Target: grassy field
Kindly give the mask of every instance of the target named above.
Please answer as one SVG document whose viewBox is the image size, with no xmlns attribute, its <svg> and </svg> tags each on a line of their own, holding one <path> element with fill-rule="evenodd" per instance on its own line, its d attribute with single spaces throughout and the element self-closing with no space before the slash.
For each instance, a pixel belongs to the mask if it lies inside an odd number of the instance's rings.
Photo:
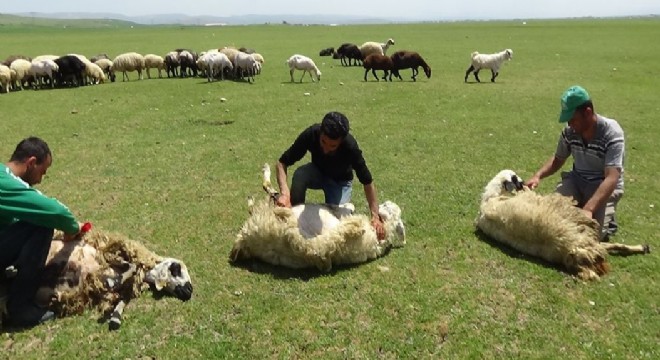
<svg viewBox="0 0 660 360">
<path fill-rule="evenodd" d="M 199 50 L 230 45 L 254 47 L 266 58 L 265 68 L 254 84 L 228 81 L 208 84 L 204 79 L 156 79 L 113 83 L 80 88 L 0 93 L 0 152 L 7 160 L 18 140 L 33 134 L 48 140 L 55 160 L 40 190 L 66 203 L 82 221 L 92 221 L 97 228 L 123 232 L 150 245 L 158 253 L 183 259 L 192 273 L 195 292 L 190 302 L 144 296 L 127 306 L 124 328 L 111 334 L 92 312 L 16 333 L 0 333 L 0 358 L 21 359 L 65 358 L 138 359 L 278 358 L 377 359 L 566 358 L 651 359 L 660 357 L 659 265 L 657 252 L 642 257 L 611 257 L 612 272 L 599 282 L 582 283 L 558 269 L 491 244 L 475 234 L 473 224 L 482 187 L 500 169 L 511 168 L 527 179 L 554 151 L 559 134 L 559 95 L 573 83 L 587 87 L 599 113 L 617 119 L 626 131 L 626 193 L 619 207 L 620 230 L 614 240 L 628 244 L 647 243 L 657 250 L 660 154 L 655 146 L 660 132 L 657 78 L 659 20 L 578 20 L 564 21 L 493 22 L 322 27 L 318 26 L 164 27 L 89 29 L 16 27 L 0 32 L 0 58 L 17 53 L 29 55 L 77 53 L 89 56 L 104 52 L 113 56 L 126 51 L 163 54 L 179 46 Z M 346 113 L 376 181 L 380 200 L 390 199 L 402 206 L 409 244 L 374 262 L 322 274 L 312 271 L 291 271 L 259 263 L 234 268 L 226 260 L 235 236 L 247 214 L 245 197 L 261 194 L 259 174 L 263 162 L 274 163 L 302 129 L 332 110 Z M 391 37 L 397 42 L 391 49 L 418 50 L 433 68 L 433 77 L 412 83 L 406 70 L 403 82 L 363 82 L 363 68 L 339 66 L 337 61 L 316 56 L 320 49 L 346 42 L 381 41 Z M 496 84 L 488 83 L 489 71 L 482 72 L 482 84 L 462 82 L 471 51 L 493 52 L 512 47 L 514 59 L 503 66 Z M 296 52 L 313 57 L 323 73 L 321 83 L 290 83 L 285 60 Z M 367 208 L 360 185 L 354 188 L 354 204 L 363 213 Z M 540 192 L 552 192 L 556 176 L 543 181 Z M 309 200 L 322 201 L 321 195 L 313 192 Z"/>
</svg>

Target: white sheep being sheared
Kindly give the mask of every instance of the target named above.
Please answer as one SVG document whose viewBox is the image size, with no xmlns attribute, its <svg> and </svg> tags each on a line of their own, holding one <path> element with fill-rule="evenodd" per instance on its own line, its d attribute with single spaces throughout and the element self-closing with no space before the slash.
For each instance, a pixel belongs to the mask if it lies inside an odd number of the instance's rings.
<svg viewBox="0 0 660 360">
<path fill-rule="evenodd" d="M 491 82 L 495 82 L 495 78 L 499 75 L 499 69 L 505 60 L 511 60 L 512 56 L 512 49 L 506 49 L 498 53 L 492 54 L 481 54 L 476 51 L 471 54 L 471 64 L 465 74 L 465 82 L 467 82 L 468 75 L 473 71 L 474 76 L 477 82 L 481 82 L 478 76 L 479 71 L 484 68 L 490 69 L 492 73 Z"/>
<path fill-rule="evenodd" d="M 376 54 L 385 55 L 390 45 L 394 45 L 394 40 L 391 38 L 386 41 L 387 42 L 381 43 L 371 41 L 363 43 L 359 48 L 360 52 L 362 55 L 362 59 L 364 59 L 368 56 L 372 54 Z"/>
<path fill-rule="evenodd" d="M 380 205 L 379 212 L 384 222 L 386 238 L 379 241 L 368 216 L 352 214 L 351 206 L 331 206 L 320 204 L 302 204 L 291 208 L 275 207 L 268 199 L 251 206 L 250 215 L 238 234 L 230 254 L 230 260 L 235 261 L 255 258 L 274 265 L 280 265 L 295 269 L 315 267 L 322 271 L 330 271 L 333 265 L 362 263 L 383 256 L 390 248 L 403 246 L 405 242 L 405 228 L 401 218 L 401 209 L 390 200 Z M 270 185 L 270 167 L 266 164 L 263 169 L 264 181 L 263 185 L 272 198 L 276 193 Z"/>
<path fill-rule="evenodd" d="M 321 73 L 320 71 L 312 59 L 303 55 L 295 54 L 288 59 L 286 63 L 290 69 L 291 82 L 294 82 L 293 74 L 295 70 L 302 70 L 303 72 L 300 80 L 301 84 L 305 74 L 305 73 L 309 73 L 313 83 L 315 81 L 314 76 L 316 76 L 317 80 L 320 81 Z"/>
<path fill-rule="evenodd" d="M 610 271 L 606 258 L 608 254 L 630 255 L 647 253 L 651 250 L 648 245 L 639 245 L 631 246 L 622 244 L 599 242 L 599 224 L 587 216 L 580 208 L 576 207 L 572 199 L 559 194 L 541 195 L 526 188 L 521 179 L 512 170 L 502 170 L 485 187 L 481 202 L 479 215 L 476 221 L 477 228 L 490 237 L 523 253 L 544 259 L 550 263 L 560 265 L 583 280 L 594 280 Z"/>
<path fill-rule="evenodd" d="M 51 244 L 40 286 L 35 298 L 36 303 L 52 310 L 60 317 L 82 313 L 86 308 L 98 309 L 109 322 L 110 329 L 117 329 L 121 324 L 122 313 L 126 304 L 145 290 L 150 287 L 157 291 L 164 291 L 184 301 L 191 299 L 193 289 L 189 273 L 184 263 L 172 258 L 164 258 L 155 254 L 140 243 L 129 239 L 119 234 L 92 230 L 76 241 L 62 242 L 62 232 L 57 231 Z"/>
</svg>

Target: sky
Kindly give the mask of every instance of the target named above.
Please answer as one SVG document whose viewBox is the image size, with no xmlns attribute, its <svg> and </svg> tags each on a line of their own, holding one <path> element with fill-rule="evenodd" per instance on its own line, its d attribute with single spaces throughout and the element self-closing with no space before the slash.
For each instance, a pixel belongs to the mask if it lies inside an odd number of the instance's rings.
<svg viewBox="0 0 660 360">
<path fill-rule="evenodd" d="M 320 14 L 335 15 L 350 15 L 373 18 L 405 18 L 429 20 L 466 19 L 518 19 L 539 18 L 596 17 L 660 14 L 660 0 L 356 0 L 322 0 L 318 1 L 290 0 L 248 0 L 244 1 L 212 0 L 119 0 L 101 1 L 79 0 L 1 0 L 0 13 L 53 12 L 87 12 L 116 13 L 130 16 L 177 13 L 191 15 L 229 16 L 255 14 L 264 15 L 316 15 Z"/>
</svg>

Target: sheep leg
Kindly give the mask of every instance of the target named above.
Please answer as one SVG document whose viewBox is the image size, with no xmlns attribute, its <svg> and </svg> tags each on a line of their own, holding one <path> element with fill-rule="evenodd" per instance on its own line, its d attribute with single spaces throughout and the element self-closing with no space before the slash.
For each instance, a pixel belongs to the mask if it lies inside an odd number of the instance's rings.
<svg viewBox="0 0 660 360">
<path fill-rule="evenodd" d="M 272 187 L 271 178 L 271 171 L 270 167 L 267 163 L 263 165 L 262 170 L 262 186 L 269 196 L 274 201 L 276 201 L 280 194 Z"/>
<path fill-rule="evenodd" d="M 306 75 L 307 70 L 303 70 L 303 73 L 300 79 L 300 83 L 302 83 L 305 73 Z M 310 72 L 310 76 L 311 78 L 311 74 Z"/>
<path fill-rule="evenodd" d="M 150 74 L 150 68 L 147 68 L 146 70 L 148 77 L 148 79 L 151 79 Z"/>
<path fill-rule="evenodd" d="M 290 72 L 291 82 L 294 82 L 293 73 L 294 73 L 294 69 L 290 69 Z"/>
<path fill-rule="evenodd" d="M 477 82 L 480 82 L 480 80 L 478 76 L 478 74 L 480 70 L 475 70 L 473 74 Z"/>
<path fill-rule="evenodd" d="M 384 74 L 382 78 L 385 81 L 389 80 L 388 79 L 388 70 L 384 70 Z M 390 82 L 391 80 L 391 73 L 390 75 Z"/>
<path fill-rule="evenodd" d="M 416 77 L 418 74 L 418 70 L 417 68 L 413 68 L 412 71 L 412 80 L 416 82 Z"/>
<path fill-rule="evenodd" d="M 367 78 L 369 70 L 370 69 L 366 69 L 365 72 L 364 76 L 364 80 L 365 82 L 368 81 Z"/>
<path fill-rule="evenodd" d="M 380 80 L 377 75 L 376 73 L 376 69 L 374 69 L 376 68 L 372 69 L 372 73 L 375 79 L 378 81 Z"/>
<path fill-rule="evenodd" d="M 464 82 L 467 82 L 468 77 L 471 72 L 475 70 L 474 66 L 471 65 L 467 70 L 465 74 L 465 77 Z"/>
<path fill-rule="evenodd" d="M 648 244 L 642 245 L 628 245 L 617 243 L 608 243 L 602 242 L 604 243 L 600 243 L 605 249 L 609 254 L 616 255 L 620 255 L 625 256 L 639 254 L 646 254 L 650 253 L 650 247 Z"/>
<path fill-rule="evenodd" d="M 116 330 L 120 328 L 122 323 L 122 317 L 126 304 L 127 303 L 122 300 L 120 300 L 113 310 L 113 311 L 110 316 L 109 323 L 109 329 L 112 330 Z"/>
<path fill-rule="evenodd" d="M 495 78 L 499 75 L 499 72 L 495 72 L 497 71 L 491 69 L 492 75 L 491 82 L 495 82 Z"/>
</svg>

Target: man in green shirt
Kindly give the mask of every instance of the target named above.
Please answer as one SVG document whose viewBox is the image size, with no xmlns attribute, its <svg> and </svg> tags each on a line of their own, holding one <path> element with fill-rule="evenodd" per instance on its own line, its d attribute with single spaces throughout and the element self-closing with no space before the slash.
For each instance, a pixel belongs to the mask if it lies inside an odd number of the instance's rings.
<svg viewBox="0 0 660 360">
<path fill-rule="evenodd" d="M 64 241 L 74 240 L 79 236 L 81 227 L 67 207 L 55 199 L 46 196 L 32 186 L 40 183 L 52 163 L 52 157 L 49 147 L 41 138 L 29 137 L 19 143 L 7 164 L 0 164 L 0 278 L 8 277 L 8 297 L 7 301 L 8 321 L 15 326 L 33 326 L 54 318 L 54 313 L 34 305 L 34 298 L 50 247 L 54 229 L 62 230 L 65 234 Z"/>
</svg>

